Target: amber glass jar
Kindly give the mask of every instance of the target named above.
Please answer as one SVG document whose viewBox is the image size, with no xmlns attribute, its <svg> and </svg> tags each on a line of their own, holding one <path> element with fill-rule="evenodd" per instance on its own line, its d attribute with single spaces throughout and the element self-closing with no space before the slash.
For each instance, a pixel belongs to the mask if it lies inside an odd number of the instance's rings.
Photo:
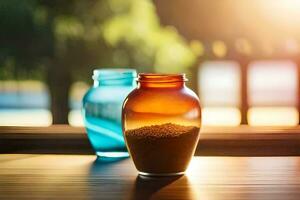
<svg viewBox="0 0 300 200">
<path fill-rule="evenodd" d="M 123 104 L 122 115 L 122 119 L 123 131 L 127 147 L 136 167 L 140 174 L 145 175 L 176 175 L 184 173 L 195 151 L 198 142 L 201 123 L 201 110 L 199 100 L 196 94 L 191 90 L 185 86 L 186 79 L 184 74 L 148 74 L 144 73 L 138 75 L 138 83 L 137 88 L 128 95 Z"/>
</svg>

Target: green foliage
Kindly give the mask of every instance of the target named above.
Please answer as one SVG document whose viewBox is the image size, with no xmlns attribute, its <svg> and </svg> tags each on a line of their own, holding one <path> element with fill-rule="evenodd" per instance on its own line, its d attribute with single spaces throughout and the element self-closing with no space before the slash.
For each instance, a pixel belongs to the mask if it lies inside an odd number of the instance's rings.
<svg viewBox="0 0 300 200">
<path fill-rule="evenodd" d="M 171 73 L 184 72 L 195 63 L 196 56 L 183 39 L 174 28 L 161 26 L 153 4 L 150 0 L 112 0 L 84 1 L 76 0 L 72 1 L 60 0 L 48 1 L 44 0 L 1 0 L 0 5 L 0 43 L 0 79 L 10 76 L 10 71 L 18 71 L 35 69 L 40 71 L 44 68 L 60 66 L 66 68 L 78 78 L 85 76 L 96 66 L 103 67 L 125 67 L 136 67 L 140 71 Z"/>
<path fill-rule="evenodd" d="M 162 27 L 156 14 L 154 6 L 151 1 L 143 0 L 134 0 L 128 1 L 126 5 L 123 0 L 112 0 L 110 3 L 114 15 L 103 24 L 103 36 L 106 42 L 112 47 L 117 48 L 119 44 L 125 43 L 124 44 L 133 50 L 133 55 L 130 55 L 138 65 L 151 66 L 152 70 L 157 72 L 168 73 L 182 72 L 192 65 L 195 60 L 195 56 L 174 28 L 170 27 Z M 118 10 L 127 10 L 124 12 L 118 12 Z M 124 9 L 120 9 L 120 5 L 123 5 Z"/>
<path fill-rule="evenodd" d="M 30 0 L 26 1 L 10 0 L 0 1 L 0 45 L 0 79 L 19 78 L 40 78 L 40 73 L 34 72 L 43 70 L 42 64 L 45 58 L 51 56 L 52 49 L 51 48 L 51 34 L 48 33 L 51 31 L 43 19 L 42 14 L 36 11 L 41 11 L 38 6 L 36 1 Z"/>
</svg>

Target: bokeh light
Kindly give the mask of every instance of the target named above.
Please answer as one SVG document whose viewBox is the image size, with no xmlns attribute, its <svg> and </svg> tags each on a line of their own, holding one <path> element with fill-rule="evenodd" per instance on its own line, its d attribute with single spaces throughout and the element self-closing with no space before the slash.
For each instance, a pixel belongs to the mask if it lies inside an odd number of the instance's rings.
<svg viewBox="0 0 300 200">
<path fill-rule="evenodd" d="M 212 50 L 215 56 L 219 58 L 223 58 L 227 53 L 227 48 L 224 42 L 219 40 L 217 40 L 213 42 L 212 45 Z"/>
</svg>

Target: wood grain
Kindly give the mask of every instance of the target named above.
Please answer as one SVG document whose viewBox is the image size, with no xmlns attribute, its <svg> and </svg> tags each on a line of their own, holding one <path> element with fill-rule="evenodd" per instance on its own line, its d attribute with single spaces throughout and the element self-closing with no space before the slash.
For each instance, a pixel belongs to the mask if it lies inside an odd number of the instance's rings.
<svg viewBox="0 0 300 200">
<path fill-rule="evenodd" d="M 100 160 L 96 161 L 95 156 L 79 155 L 43 155 L 21 154 L 2 154 L 0 157 L 0 199 L 121 199 L 203 199 L 207 200 L 222 199 L 238 200 L 255 199 L 272 199 L 279 200 L 299 199 L 300 195 L 300 157 L 194 157 L 186 174 L 180 177 L 164 178 L 147 178 L 138 176 L 131 160 L 127 159 L 116 161 Z"/>
<path fill-rule="evenodd" d="M 239 156 L 295 156 L 300 155 L 300 126 L 290 127 L 253 127 L 245 125 L 235 127 L 202 127 L 200 139 L 196 153 L 196 155 L 211 155 L 226 156 L 230 155 Z M 84 128 L 77 128 L 64 125 L 54 125 L 49 127 L 0 127 L 0 153 L 33 153 L 78 154 L 94 154 L 86 135 Z"/>
</svg>

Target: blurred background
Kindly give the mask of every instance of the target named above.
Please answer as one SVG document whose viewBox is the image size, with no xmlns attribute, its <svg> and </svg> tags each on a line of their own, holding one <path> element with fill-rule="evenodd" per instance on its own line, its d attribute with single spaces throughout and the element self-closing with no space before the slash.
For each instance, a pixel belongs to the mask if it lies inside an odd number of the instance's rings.
<svg viewBox="0 0 300 200">
<path fill-rule="evenodd" d="M 92 83 L 92 69 L 110 67 L 121 68 L 128 67 L 135 68 L 140 72 L 177 73 L 186 73 L 189 79 L 188 85 L 200 96 L 203 109 L 203 124 L 211 126 L 237 126 L 241 124 L 249 124 L 253 126 L 294 126 L 299 124 L 300 25 L 300 0 L 277 1 L 273 0 L 231 0 L 227 1 L 209 0 L 155 0 L 93 0 L 89 1 L 79 0 L 0 0 L 0 126 L 48 126 L 52 124 L 69 124 L 73 126 L 82 126 L 81 113 L 81 98 Z"/>
</svg>

